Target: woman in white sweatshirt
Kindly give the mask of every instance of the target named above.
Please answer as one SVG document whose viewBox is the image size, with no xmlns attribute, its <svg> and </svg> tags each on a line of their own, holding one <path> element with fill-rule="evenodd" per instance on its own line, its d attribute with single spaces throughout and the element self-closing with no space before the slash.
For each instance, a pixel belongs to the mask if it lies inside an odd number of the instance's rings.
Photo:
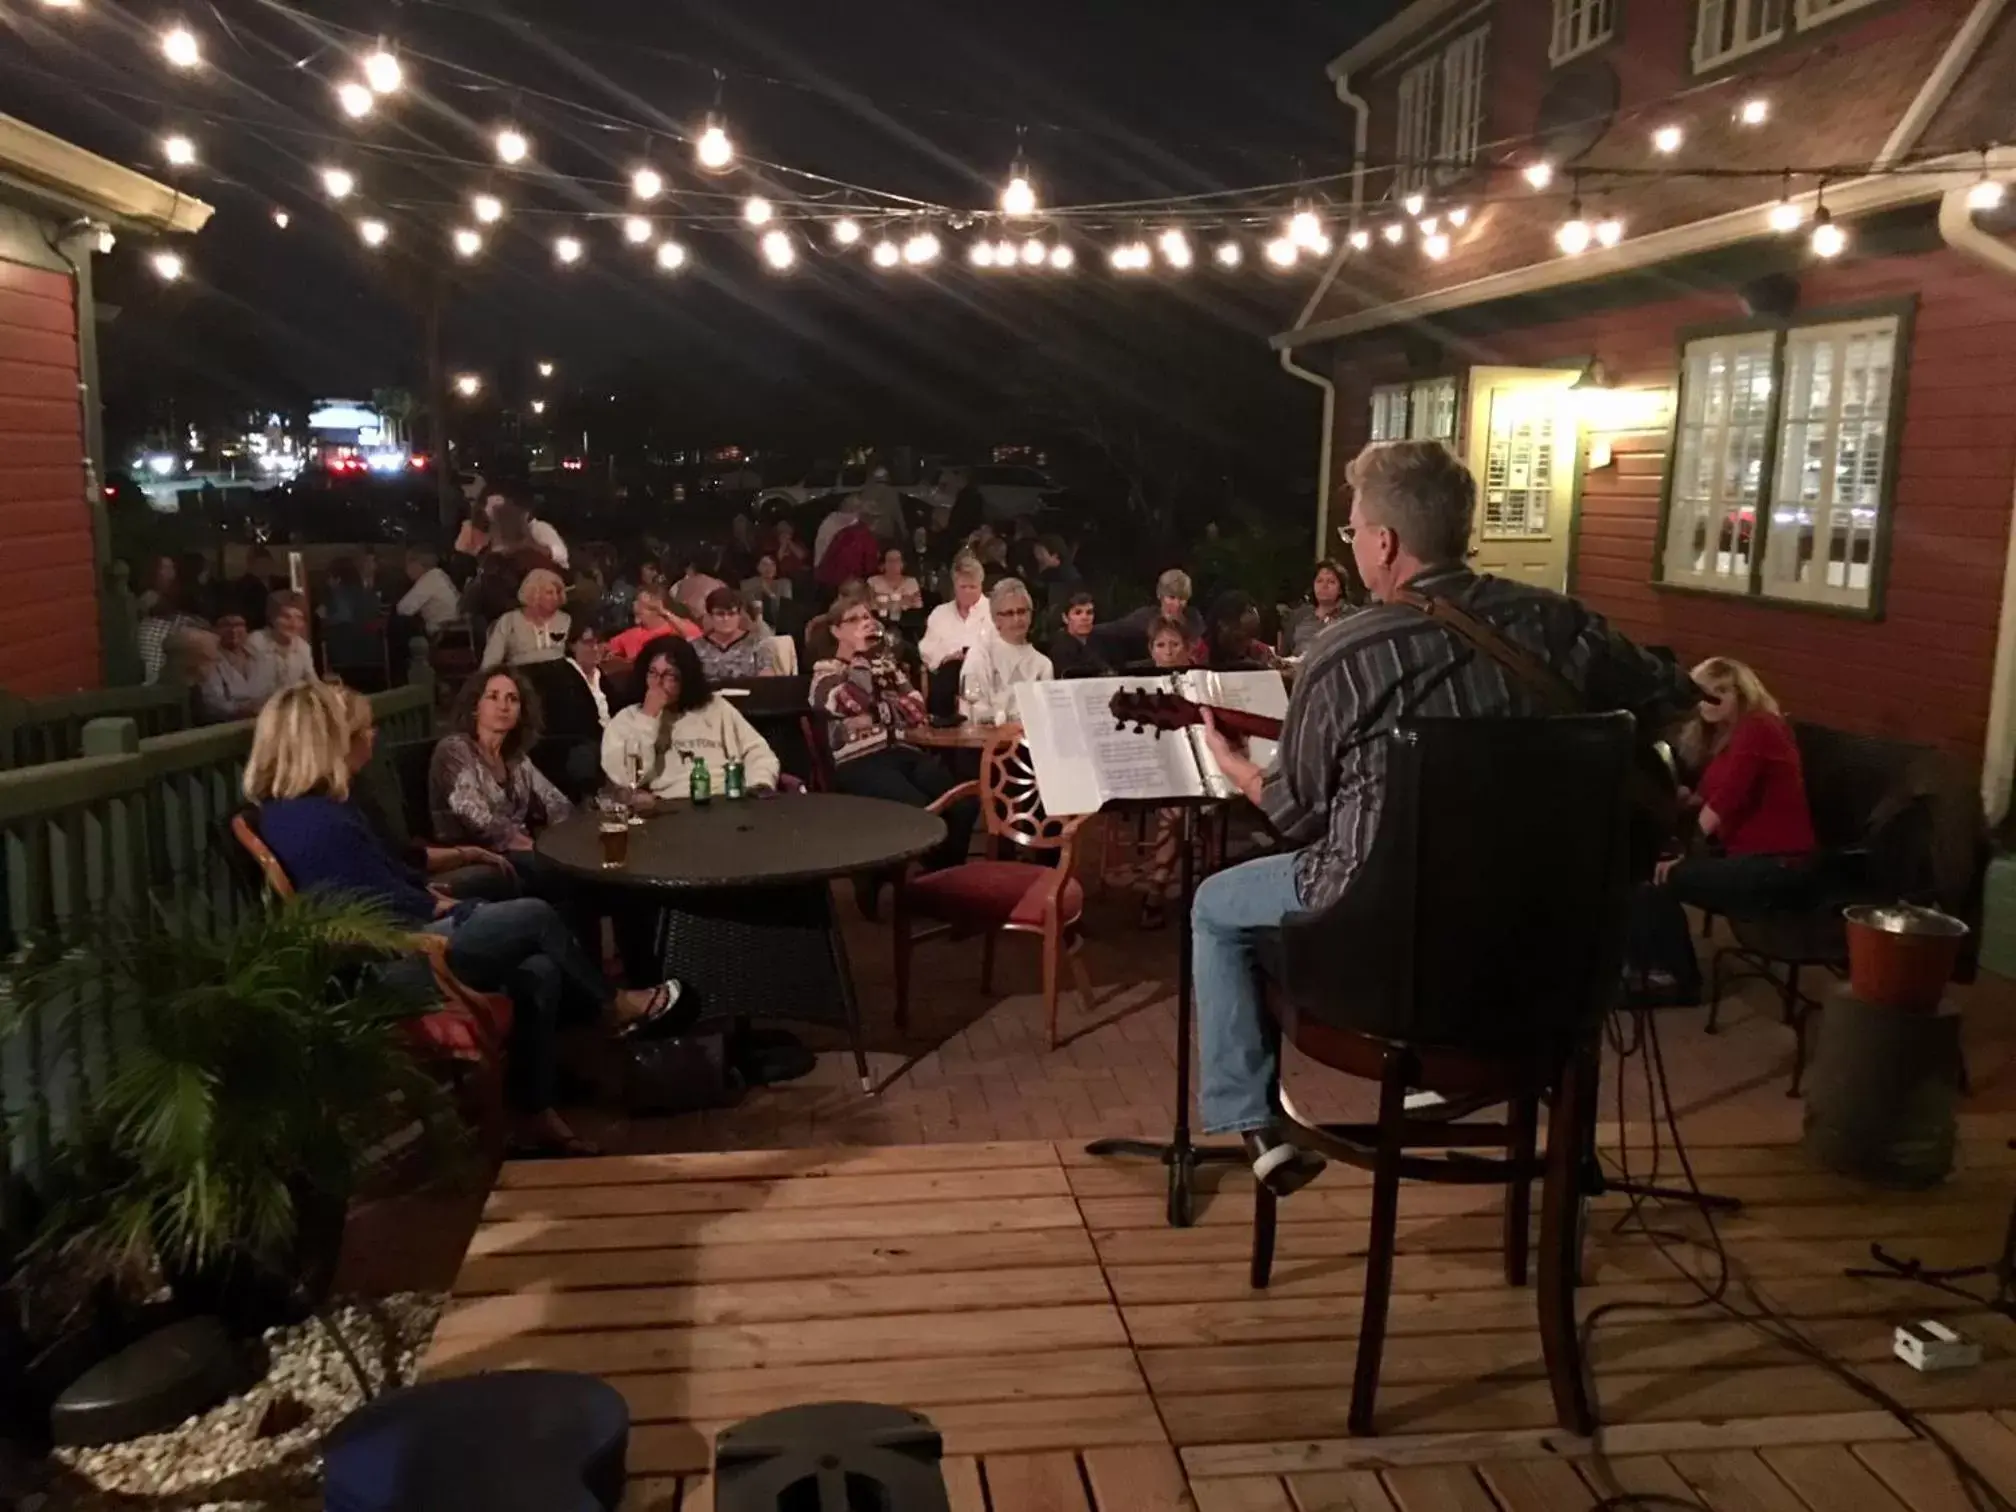
<svg viewBox="0 0 2016 1512">
<path fill-rule="evenodd" d="M 1033 599 L 1020 580 L 1007 577 L 995 585 L 990 602 L 992 633 L 980 636 L 966 657 L 960 676 L 960 708 L 969 720 L 978 723 L 1002 724 L 1019 719 L 1014 689 L 1018 684 L 1053 680 L 1054 673 L 1050 659 L 1027 642 L 1033 619 Z"/>
<path fill-rule="evenodd" d="M 705 764 L 714 794 L 724 792 L 726 763 L 739 760 L 743 765 L 745 789 L 750 792 L 777 787 L 781 767 L 774 751 L 727 699 L 713 695 L 692 645 L 675 633 L 649 641 L 636 660 L 639 701 L 611 717 L 602 737 L 601 757 L 604 774 L 615 784 L 646 791 L 658 799 L 688 797 L 694 764 Z"/>
</svg>

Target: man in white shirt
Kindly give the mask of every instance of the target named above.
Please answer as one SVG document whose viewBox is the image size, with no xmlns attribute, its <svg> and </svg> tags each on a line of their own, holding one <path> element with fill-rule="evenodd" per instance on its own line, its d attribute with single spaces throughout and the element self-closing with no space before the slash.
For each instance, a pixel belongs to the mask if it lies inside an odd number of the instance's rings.
<svg viewBox="0 0 2016 1512">
<path fill-rule="evenodd" d="M 307 610 L 305 596 L 289 589 L 272 594 L 268 601 L 267 627 L 250 635 L 246 643 L 256 655 L 270 658 L 274 665 L 274 686 L 276 691 L 314 680 L 316 676 L 312 650 L 307 635 Z"/>
<path fill-rule="evenodd" d="M 926 670 L 934 672 L 948 663 L 962 659 L 991 630 L 992 616 L 983 592 L 984 569 L 977 558 L 962 552 L 951 565 L 953 598 L 931 610 L 918 649 Z"/>
<path fill-rule="evenodd" d="M 980 639 L 965 658 L 960 676 L 960 712 L 974 723 L 1003 724 L 1020 719 L 1015 689 L 1020 684 L 1053 680 L 1054 672 L 1049 658 L 1027 642 L 1034 611 L 1031 595 L 1020 580 L 1008 577 L 995 585 L 989 604 L 992 633 Z"/>
<path fill-rule="evenodd" d="M 438 566 L 434 553 L 423 548 L 411 548 L 405 554 L 405 571 L 411 586 L 395 605 L 395 613 L 402 617 L 418 619 L 431 636 L 460 616 L 459 592 L 445 571 Z"/>
</svg>

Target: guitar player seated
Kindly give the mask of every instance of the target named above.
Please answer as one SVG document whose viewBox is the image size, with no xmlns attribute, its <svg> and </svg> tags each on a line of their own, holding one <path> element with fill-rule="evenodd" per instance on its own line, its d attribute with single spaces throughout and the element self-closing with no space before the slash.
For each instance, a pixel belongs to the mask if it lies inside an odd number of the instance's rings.
<svg viewBox="0 0 2016 1512">
<path fill-rule="evenodd" d="M 1207 722 L 1206 738 L 1226 775 L 1266 816 L 1290 848 L 1216 873 L 1197 889 L 1194 906 L 1194 973 L 1201 1065 L 1200 1120 L 1206 1134 L 1242 1134 L 1257 1179 L 1285 1196 L 1321 1172 L 1321 1158 L 1286 1141 L 1269 1095 L 1278 1063 L 1256 980 L 1255 946 L 1291 912 L 1327 906 L 1348 887 L 1373 845 L 1382 809 L 1384 736 L 1405 718 L 1537 716 L 1551 711 L 1511 659 L 1523 654 L 1559 675 L 1592 711 L 1624 709 L 1659 720 L 1690 706 L 1699 695 L 1683 674 L 1630 643 L 1572 598 L 1523 583 L 1474 573 L 1467 565 L 1478 490 L 1471 472 L 1439 441 L 1393 441 L 1369 445 L 1346 470 L 1353 499 L 1346 537 L 1373 604 L 1323 636 L 1295 684 L 1274 763 L 1264 771 L 1246 756 L 1244 747 Z M 1430 599 L 1453 607 L 1514 647 L 1498 660 L 1478 641 L 1425 610 Z"/>
</svg>

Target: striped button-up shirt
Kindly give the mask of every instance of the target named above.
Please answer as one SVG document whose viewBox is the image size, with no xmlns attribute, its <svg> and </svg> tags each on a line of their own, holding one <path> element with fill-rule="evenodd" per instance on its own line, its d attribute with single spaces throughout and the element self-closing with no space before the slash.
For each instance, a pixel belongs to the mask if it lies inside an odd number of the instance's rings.
<svg viewBox="0 0 2016 1512">
<path fill-rule="evenodd" d="M 1332 627 L 1316 642 L 1295 686 L 1275 763 L 1264 776 L 1260 804 L 1274 828 L 1296 847 L 1297 891 L 1305 908 L 1322 908 L 1343 893 L 1371 850 L 1382 810 L 1387 738 L 1401 720 L 1414 717 L 1533 716 L 1548 712 L 1503 668 L 1418 610 L 1390 603 L 1362 610 Z M 1590 710 L 1627 710 L 1657 720 L 1699 699 L 1683 672 L 1634 646 L 1579 603 L 1558 593 L 1452 566 L 1425 570 L 1408 585 L 1425 596 L 1449 599 L 1552 667 L 1583 695 Z"/>
</svg>

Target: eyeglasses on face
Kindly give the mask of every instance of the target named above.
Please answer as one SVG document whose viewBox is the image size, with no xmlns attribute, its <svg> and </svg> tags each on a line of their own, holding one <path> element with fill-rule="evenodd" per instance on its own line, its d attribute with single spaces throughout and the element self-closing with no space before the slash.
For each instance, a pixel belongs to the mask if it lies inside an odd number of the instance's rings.
<svg viewBox="0 0 2016 1512">
<path fill-rule="evenodd" d="M 676 682 L 680 675 L 675 667 L 664 664 L 659 664 L 649 669 L 646 675 L 648 680 L 656 682 Z"/>
</svg>

